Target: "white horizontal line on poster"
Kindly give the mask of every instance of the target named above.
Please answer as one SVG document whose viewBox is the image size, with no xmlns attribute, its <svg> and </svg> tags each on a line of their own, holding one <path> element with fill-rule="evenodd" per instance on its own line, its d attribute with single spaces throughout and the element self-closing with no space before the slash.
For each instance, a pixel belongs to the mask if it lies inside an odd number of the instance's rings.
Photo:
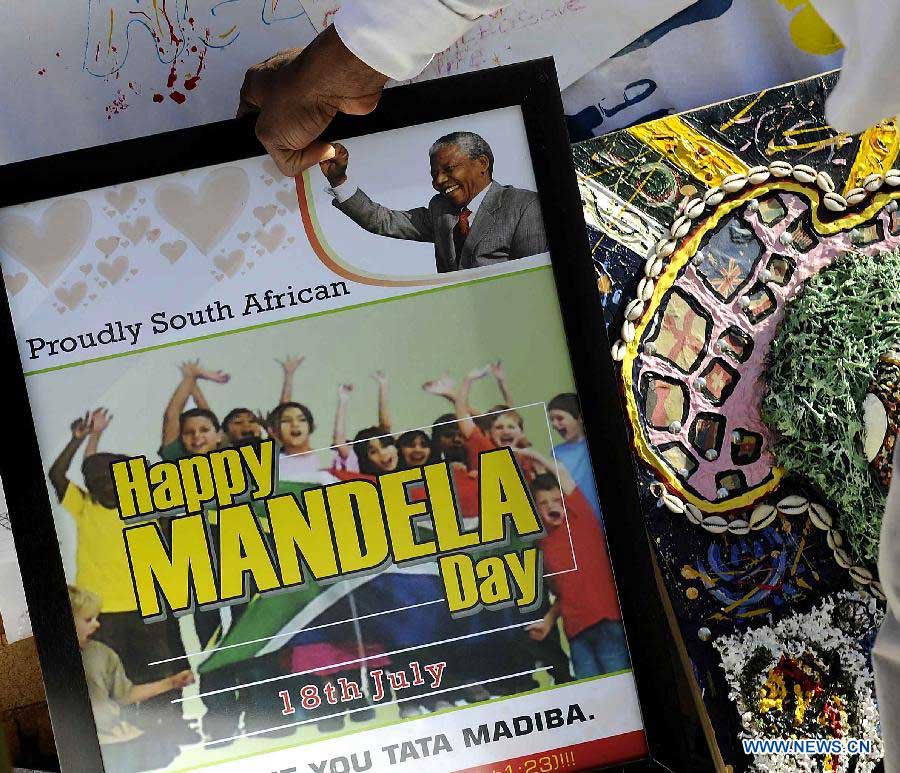
<svg viewBox="0 0 900 773">
<path fill-rule="evenodd" d="M 147 666 L 154 666 L 204 655 L 210 657 L 216 652 L 284 638 L 289 638 L 305 631 L 322 629 L 361 620 L 396 613 L 444 602 L 445 598 L 441 598 L 413 605 L 390 609 L 313 626 L 305 626 L 269 636 L 229 645 L 187 653 L 181 656 L 149 662 Z M 520 405 L 475 415 L 468 418 L 475 419 L 481 418 L 512 410 L 517 411 L 542 406 L 549 434 L 551 430 L 545 400 Z M 573 562 L 572 568 L 542 575 L 543 579 L 570 573 L 578 570 L 577 560 L 572 539 L 565 499 L 563 495 L 563 510 Z M 459 423 L 459 418 L 442 422 L 436 422 L 432 424 L 403 430 L 396 433 L 388 433 L 368 439 L 380 439 L 414 431 L 424 431 L 433 427 Z M 315 453 L 335 450 L 354 443 L 350 442 L 303 452 L 291 456 L 303 456 Z M 552 435 L 549 435 L 551 452 L 555 465 L 559 464 L 552 442 Z M 375 574 L 367 578 L 363 578 L 363 582 L 380 575 Z M 347 593 L 351 593 L 359 585 L 349 588 Z M 421 568 L 421 564 L 411 569 Z"/>
<path fill-rule="evenodd" d="M 348 716 L 357 712 L 369 710 L 373 708 L 383 708 L 409 701 L 420 701 L 426 697 L 431 697 L 450 692 L 456 692 L 461 690 L 514 678 L 552 670 L 553 666 L 545 666 L 534 669 L 509 674 L 463 685 L 428 692 L 421 695 L 412 696 L 388 702 L 381 702 L 373 706 L 367 705 L 360 708 L 343 711 L 328 715 L 275 726 L 267 729 L 254 731 L 227 738 L 204 742 L 202 746 L 218 745 L 243 738 L 248 738 L 291 727 L 301 726 L 313 722 L 317 722 L 331 718 Z"/>
<path fill-rule="evenodd" d="M 529 621 L 471 633 L 442 640 L 404 648 L 369 656 L 365 656 L 305 670 L 277 676 L 248 683 L 241 683 L 233 686 L 173 699 L 170 703 L 181 703 L 209 696 L 297 677 L 341 666 L 346 666 L 364 662 L 376 658 L 387 657 L 430 647 L 461 641 L 486 635 L 524 627 L 541 622 L 542 617 Z"/>
</svg>

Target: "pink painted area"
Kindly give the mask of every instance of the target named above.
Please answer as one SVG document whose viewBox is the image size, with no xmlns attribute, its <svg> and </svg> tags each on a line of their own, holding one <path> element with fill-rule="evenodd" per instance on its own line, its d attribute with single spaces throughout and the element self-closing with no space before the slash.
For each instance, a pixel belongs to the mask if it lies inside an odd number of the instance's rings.
<svg viewBox="0 0 900 773">
<path fill-rule="evenodd" d="M 360 654 L 359 647 L 354 643 L 343 644 L 339 643 L 321 642 L 294 646 L 291 653 L 291 667 L 293 672 L 315 671 L 317 675 L 322 676 L 360 669 L 363 663 L 359 662 Z M 383 646 L 368 643 L 364 648 L 365 664 L 368 668 L 390 665 L 391 660 L 384 653 Z"/>
<path fill-rule="evenodd" d="M 644 372 L 650 371 L 677 379 L 688 385 L 691 403 L 687 420 L 679 434 L 645 427 L 650 444 L 656 446 L 678 439 L 698 459 L 699 467 L 687 482 L 700 496 L 711 501 L 717 501 L 715 475 L 734 468 L 743 472 L 750 488 L 763 483 L 770 475 L 774 462 L 771 451 L 772 433 L 761 419 L 761 408 L 766 389 L 765 360 L 789 302 L 797 295 L 807 280 L 831 264 L 835 258 L 851 249 L 867 254 L 897 247 L 900 243 L 900 237 L 889 236 L 889 214 L 883 211 L 876 218 L 881 221 L 886 238 L 882 242 L 862 248 L 852 248 L 849 231 L 826 237 L 817 234 L 820 243 L 807 253 L 801 253 L 791 245 L 785 247 L 777 239 L 808 211 L 808 202 L 797 196 L 783 192 L 781 197 L 789 213 L 771 228 L 760 221 L 757 213 L 742 212 L 764 247 L 763 257 L 759 260 L 743 292 L 753 287 L 773 254 L 785 255 L 794 261 L 796 268 L 788 284 L 783 287 L 767 283 L 777 302 L 777 311 L 753 326 L 739 305 L 740 293 L 730 305 L 723 302 L 707 288 L 690 263 L 681 272 L 673 286 L 694 297 L 712 316 L 713 324 L 710 336 L 710 350 L 698 365 L 691 376 L 686 377 L 664 360 L 656 356 L 641 354 L 641 366 L 636 384 Z M 718 356 L 741 374 L 736 389 L 723 406 L 714 406 L 700 392 L 694 383 L 710 362 Z M 690 444 L 688 438 L 690 426 L 699 412 L 715 413 L 725 417 L 727 421 L 722 450 L 717 461 L 706 460 Z M 737 327 L 754 340 L 753 352 L 749 360 L 741 365 L 714 351 L 713 344 L 730 327 Z M 731 462 L 731 433 L 738 428 L 760 433 L 763 438 L 763 454 L 755 463 L 741 466 Z M 641 401 L 635 389 L 635 400 Z"/>
</svg>

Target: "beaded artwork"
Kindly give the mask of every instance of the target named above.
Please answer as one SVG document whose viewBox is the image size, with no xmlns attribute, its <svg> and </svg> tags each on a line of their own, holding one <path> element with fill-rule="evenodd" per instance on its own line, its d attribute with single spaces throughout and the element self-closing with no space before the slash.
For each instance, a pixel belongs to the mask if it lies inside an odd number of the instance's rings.
<svg viewBox="0 0 900 773">
<path fill-rule="evenodd" d="M 752 763 L 740 752 L 739 736 L 764 726 L 741 718 L 733 687 L 724 678 L 720 642 L 787 621 L 834 593 L 851 589 L 877 606 L 884 599 L 874 564 L 900 404 L 900 168 L 900 131 L 893 120 L 854 137 L 834 131 L 824 120 L 824 99 L 837 77 L 830 74 L 634 127 L 574 147 L 596 274 L 635 455 L 646 525 L 656 547 L 663 578 L 725 761 L 742 770 Z M 850 621 L 847 636 L 864 636 Z M 828 609 L 848 602 L 840 595 Z"/>
</svg>

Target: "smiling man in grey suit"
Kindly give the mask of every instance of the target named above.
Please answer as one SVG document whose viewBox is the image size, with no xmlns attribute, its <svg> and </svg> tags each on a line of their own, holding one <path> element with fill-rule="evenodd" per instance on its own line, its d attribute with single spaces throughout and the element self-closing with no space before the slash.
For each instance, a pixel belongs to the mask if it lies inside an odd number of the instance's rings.
<svg viewBox="0 0 900 773">
<path fill-rule="evenodd" d="M 365 230 L 386 237 L 434 243 L 437 273 L 442 273 L 490 265 L 546 252 L 548 245 L 537 194 L 532 191 L 502 185 L 493 180 L 494 157 L 490 146 L 480 135 L 470 132 L 454 132 L 438 139 L 430 150 L 432 186 L 437 192 L 427 206 L 406 210 L 393 210 L 373 201 L 348 178 L 349 153 L 343 145 L 335 144 L 335 157 L 319 165 L 329 182 L 334 205 Z"/>
</svg>

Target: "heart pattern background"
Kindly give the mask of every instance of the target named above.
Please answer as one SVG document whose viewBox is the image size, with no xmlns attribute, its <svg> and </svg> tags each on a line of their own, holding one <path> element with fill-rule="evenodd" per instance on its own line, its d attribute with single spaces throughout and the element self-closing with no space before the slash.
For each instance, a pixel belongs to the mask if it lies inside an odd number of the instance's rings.
<svg viewBox="0 0 900 773">
<path fill-rule="evenodd" d="M 36 202 L 0 211 L 0 255 L 8 296 L 14 300 L 14 314 L 41 317 L 41 307 L 50 307 L 54 319 L 108 303 L 118 308 L 141 307 L 141 287 L 151 283 L 156 289 L 177 287 L 179 295 L 201 297 L 220 283 L 248 277 L 257 264 L 246 259 L 249 250 L 267 258 L 284 250 L 303 233 L 294 181 L 281 175 L 269 159 L 264 157 L 94 191 L 47 202 Z M 118 302 L 135 292 L 135 304 Z"/>
<path fill-rule="evenodd" d="M 19 213 L 0 213 L 0 249 L 30 271 L 48 289 L 59 277 L 68 265 L 82 250 L 90 233 L 92 221 L 92 211 L 90 206 L 83 198 L 65 198 L 52 203 L 38 219 Z"/>
<path fill-rule="evenodd" d="M 246 207 L 249 197 L 249 177 L 246 171 L 239 167 L 225 167 L 210 172 L 196 190 L 182 183 L 171 182 L 162 184 L 156 189 L 154 200 L 157 212 L 170 225 L 186 237 L 202 252 L 207 255 L 231 229 Z"/>
</svg>

